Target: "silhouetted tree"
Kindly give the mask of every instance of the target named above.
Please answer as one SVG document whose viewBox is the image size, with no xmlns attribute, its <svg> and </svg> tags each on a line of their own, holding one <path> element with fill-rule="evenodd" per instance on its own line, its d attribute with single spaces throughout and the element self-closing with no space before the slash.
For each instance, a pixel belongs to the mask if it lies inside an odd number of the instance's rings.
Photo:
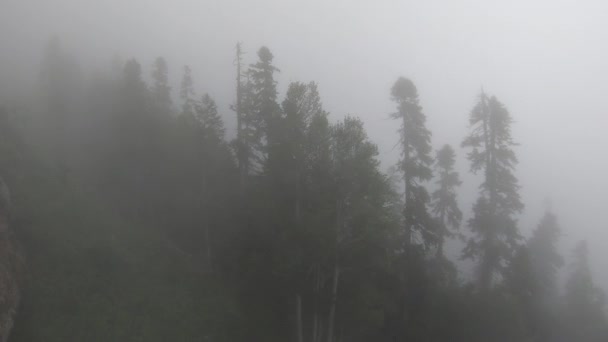
<svg viewBox="0 0 608 342">
<path fill-rule="evenodd" d="M 440 241 L 438 243 L 438 254 L 440 258 L 444 258 L 443 251 L 443 246 L 445 238 L 454 236 L 459 228 L 462 218 L 462 213 L 458 206 L 456 189 L 461 185 L 458 172 L 454 171 L 454 167 L 456 155 L 452 147 L 448 145 L 444 145 L 441 149 L 437 151 L 435 162 L 435 171 L 438 178 L 436 182 L 438 188 L 432 194 L 432 210 L 434 215 L 438 218 L 441 228 L 438 232 Z"/>
<path fill-rule="evenodd" d="M 153 83 L 152 90 L 152 94 L 155 104 L 160 112 L 166 115 L 171 112 L 172 99 L 171 98 L 171 89 L 169 85 L 168 72 L 168 67 L 164 58 L 158 57 L 154 62 L 152 74 Z"/>
<path fill-rule="evenodd" d="M 572 269 L 565 286 L 566 321 L 570 329 L 567 336 L 568 340 L 589 341 L 605 341 L 608 337 L 608 328 L 604 311 L 605 297 L 603 291 L 595 286 L 589 265 L 587 244 L 584 240 L 578 243 L 573 252 Z"/>
<path fill-rule="evenodd" d="M 249 126 L 255 131 L 250 134 L 256 140 L 261 141 L 261 146 L 257 146 L 257 150 L 258 157 L 262 162 L 262 164 L 272 169 L 273 158 L 277 151 L 279 142 L 277 141 L 280 128 L 282 115 L 277 100 L 277 95 L 276 82 L 274 78 L 274 73 L 280 71 L 272 64 L 274 56 L 267 47 L 261 47 L 258 51 L 258 62 L 250 65 L 248 72 L 249 81 L 248 90 L 250 98 L 248 112 Z"/>
<path fill-rule="evenodd" d="M 194 102 L 193 104 L 195 94 L 194 87 L 191 70 L 189 66 L 184 66 L 183 70 L 183 74 L 180 89 L 180 97 L 182 101 L 182 113 L 192 113 L 194 108 Z"/>
<path fill-rule="evenodd" d="M 515 144 L 511 137 L 511 127 L 512 119 L 506 108 L 494 97 L 488 97 L 485 93 L 481 93 L 478 102 L 470 113 L 470 119 L 471 133 L 464 140 L 461 146 L 473 149 L 468 154 L 472 172 L 484 171 L 484 178 L 480 192 L 480 196 L 473 208 L 473 217 L 469 220 L 468 225 L 474 235 L 469 241 L 463 252 L 464 258 L 473 258 L 479 260 L 479 284 L 482 290 L 490 289 L 495 275 L 502 275 L 506 264 L 512 256 L 520 239 L 519 233 L 514 215 L 523 209 L 518 192 L 519 187 L 513 172 L 517 159 L 512 148 Z"/>
</svg>

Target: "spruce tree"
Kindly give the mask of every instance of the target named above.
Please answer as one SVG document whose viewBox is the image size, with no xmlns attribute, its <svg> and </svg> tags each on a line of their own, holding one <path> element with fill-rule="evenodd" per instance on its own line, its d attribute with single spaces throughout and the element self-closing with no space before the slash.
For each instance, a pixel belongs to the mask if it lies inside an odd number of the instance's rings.
<svg viewBox="0 0 608 342">
<path fill-rule="evenodd" d="M 277 100 L 277 83 L 274 78 L 274 73 L 280 70 L 273 65 L 273 55 L 267 47 L 261 47 L 258 51 L 257 55 L 259 60 L 255 63 L 249 66 L 248 75 L 249 83 L 246 90 L 250 95 L 248 119 L 250 123 L 252 140 L 258 140 L 260 143 L 255 152 L 259 160 L 265 167 L 267 171 L 272 168 L 273 158 L 277 153 L 282 115 Z"/>
<path fill-rule="evenodd" d="M 438 242 L 438 236 L 427 208 L 430 198 L 424 183 L 432 178 L 431 166 L 433 161 L 431 154 L 431 133 L 426 127 L 426 118 L 419 103 L 417 89 L 411 80 L 401 77 L 393 85 L 391 92 L 392 100 L 397 104 L 397 111 L 391 115 L 393 119 L 401 121 L 399 130 L 402 158 L 399 163 L 399 169 L 403 175 L 404 193 L 404 246 L 407 258 L 413 242 L 420 239 L 423 246 Z"/>
<path fill-rule="evenodd" d="M 481 289 L 486 290 L 491 287 L 496 276 L 502 276 L 506 266 L 516 249 L 521 238 L 517 226 L 515 215 L 523 209 L 523 205 L 518 194 L 519 186 L 516 178 L 513 173 L 517 160 L 516 156 L 513 150 L 514 143 L 511 136 L 511 125 L 513 120 L 504 105 L 494 96 L 489 97 L 483 92 L 478 101 L 471 112 L 469 121 L 472 132 L 462 141 L 462 146 L 472 149 L 467 156 L 471 164 L 471 171 L 475 173 L 483 171 L 484 179 L 480 187 L 480 195 L 473 208 L 473 217 L 469 220 L 468 225 L 474 236 L 470 238 L 463 252 L 463 257 L 478 260 L 479 284 Z"/>
</svg>

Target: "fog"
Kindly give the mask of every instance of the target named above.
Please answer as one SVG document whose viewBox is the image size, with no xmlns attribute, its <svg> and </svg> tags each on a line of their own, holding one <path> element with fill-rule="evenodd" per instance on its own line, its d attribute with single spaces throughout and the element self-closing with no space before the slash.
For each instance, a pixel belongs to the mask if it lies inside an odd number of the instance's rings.
<svg viewBox="0 0 608 342">
<path fill-rule="evenodd" d="M 464 183 L 458 200 L 466 222 L 476 199 L 481 178 L 470 174 L 466 153 L 459 145 L 468 132 L 468 117 L 481 90 L 497 96 L 515 119 L 512 128 L 519 163 L 515 170 L 525 208 L 517 222 L 523 235 L 528 236 L 549 206 L 557 214 L 562 230 L 560 252 L 568 259 L 576 242 L 588 240 L 591 264 L 596 283 L 608 291 L 608 275 L 603 261 L 607 259 L 608 227 L 605 220 L 608 166 L 605 149 L 608 144 L 608 102 L 604 100 L 608 91 L 608 3 L 599 0 L 475 1 L 368 1 L 208 0 L 204 1 L 114 0 L 97 1 L 79 0 L 34 1 L 2 0 L 0 7 L 0 98 L 10 102 L 13 96 L 34 86 L 45 46 L 53 35 L 59 37 L 65 49 L 77 58 L 88 76 L 108 71 L 114 57 L 138 59 L 147 78 L 155 58 L 160 55 L 168 61 L 170 82 L 176 99 L 184 64 L 191 67 L 197 93 L 208 92 L 217 102 L 230 138 L 235 136 L 236 118 L 229 106 L 235 102 L 235 43 L 243 42 L 245 64 L 254 63 L 259 46 L 269 46 L 280 73 L 276 74 L 280 102 L 290 81 L 317 82 L 325 110 L 331 113 L 330 122 L 335 122 L 350 113 L 361 118 L 372 141 L 378 144 L 383 171 L 396 164 L 399 157 L 397 123 L 389 118 L 395 107 L 390 98 L 390 89 L 396 78 L 404 75 L 416 84 L 435 150 L 448 142 L 457 150 L 456 166 Z M 461 245 L 448 249 L 451 256 L 457 259 Z M 470 276 L 471 269 L 465 262 L 461 267 Z"/>
</svg>

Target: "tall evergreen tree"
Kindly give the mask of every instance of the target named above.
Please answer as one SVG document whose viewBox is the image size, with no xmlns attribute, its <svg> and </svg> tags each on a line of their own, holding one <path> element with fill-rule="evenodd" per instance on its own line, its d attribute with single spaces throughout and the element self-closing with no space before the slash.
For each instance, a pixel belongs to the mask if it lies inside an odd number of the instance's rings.
<svg viewBox="0 0 608 342">
<path fill-rule="evenodd" d="M 359 290 L 356 285 L 343 279 L 355 279 L 359 282 L 369 285 L 360 272 L 365 274 L 364 267 L 369 267 L 379 255 L 383 255 L 384 251 L 375 250 L 373 244 L 378 243 L 377 234 L 386 234 L 385 215 L 391 193 L 386 178 L 379 172 L 378 150 L 376 145 L 369 141 L 361 120 L 347 116 L 344 120 L 333 126 L 331 147 L 334 201 L 332 211 L 334 220 L 330 231 L 332 235 L 330 259 L 329 307 L 327 329 L 327 342 L 337 341 L 337 313 L 347 314 L 348 310 L 339 310 L 338 304 L 346 304 L 356 299 L 349 296 L 340 301 L 338 296 L 347 296 L 346 293 Z"/>
<path fill-rule="evenodd" d="M 432 209 L 433 213 L 439 221 L 440 224 L 438 248 L 438 256 L 443 259 L 443 248 L 445 237 L 450 237 L 455 235 L 460 226 L 462 218 L 462 213 L 458 207 L 456 190 L 461 184 L 458 172 L 454 170 L 455 159 L 456 155 L 453 149 L 450 145 L 444 145 L 441 149 L 437 151 L 435 162 L 435 171 L 438 178 L 436 183 L 438 187 L 432 194 Z"/>
<path fill-rule="evenodd" d="M 194 84 L 191 70 L 189 66 L 184 66 L 182 79 L 180 89 L 180 97 L 182 101 L 182 113 L 192 114 L 194 109 L 194 97 L 195 93 L 194 88 Z"/>
<path fill-rule="evenodd" d="M 195 117 L 200 125 L 203 135 L 208 143 L 218 144 L 224 142 L 225 130 L 223 121 L 218 112 L 217 104 L 209 94 L 204 94 L 199 102 L 195 104 Z"/>
<path fill-rule="evenodd" d="M 171 87 L 169 86 L 168 71 L 168 67 L 164 58 L 158 57 L 154 62 L 152 74 L 153 83 L 152 88 L 152 94 L 155 106 L 164 114 L 170 114 L 172 102 L 171 97 Z"/>
<path fill-rule="evenodd" d="M 561 232 L 558 223 L 556 215 L 549 211 L 547 211 L 534 231 L 527 243 L 530 255 L 532 271 L 539 287 L 538 291 L 545 296 L 554 297 L 557 293 L 557 278 L 559 270 L 564 264 L 563 257 L 559 254 L 557 245 Z"/>
<path fill-rule="evenodd" d="M 246 123 L 244 119 L 243 107 L 244 103 L 243 99 L 244 93 L 242 62 L 243 51 L 241 43 L 239 41 L 236 45 L 235 63 L 236 69 L 236 100 L 233 108 L 236 113 L 237 129 L 237 134 L 235 142 L 235 152 L 237 159 L 239 169 L 239 173 L 241 197 L 243 196 L 248 173 L 249 165 L 250 148 L 248 148 L 245 132 Z"/>
<path fill-rule="evenodd" d="M 285 118 L 282 127 L 280 134 L 277 138 L 282 146 L 280 150 L 281 166 L 284 176 L 285 185 L 289 189 L 288 193 L 289 201 L 292 205 L 295 221 L 299 221 L 301 214 L 304 197 L 303 188 L 303 183 L 306 173 L 306 161 L 308 154 L 313 153 L 309 149 L 306 138 L 312 118 L 316 116 L 325 116 L 327 115 L 323 110 L 316 84 L 313 82 L 306 84 L 298 82 L 294 82 L 289 85 L 285 99 L 282 105 Z"/>
<path fill-rule="evenodd" d="M 400 274 L 402 291 L 399 295 L 399 307 L 396 314 L 400 319 L 401 323 L 390 328 L 396 336 L 405 339 L 408 333 L 404 328 L 412 324 L 411 320 L 414 315 L 413 303 L 416 283 L 422 284 L 413 278 L 419 279 L 420 273 L 416 271 L 423 259 L 424 250 L 439 241 L 435 223 L 429 212 L 428 206 L 430 198 L 424 183 L 432 178 L 431 133 L 426 127 L 426 118 L 419 103 L 417 89 L 411 80 L 401 77 L 395 82 L 391 90 L 392 100 L 397 104 L 397 111 L 391 115 L 393 119 L 401 121 L 399 130 L 402 158 L 397 166 L 403 177 L 403 239 L 398 251 L 401 257 L 401 267 Z"/>
<path fill-rule="evenodd" d="M 483 92 L 470 115 L 471 133 L 462 141 L 462 146 L 473 149 L 468 154 L 472 172 L 476 173 L 480 171 L 484 171 L 484 180 L 480 188 L 480 196 L 473 208 L 473 217 L 469 220 L 468 225 L 474 235 L 469 241 L 462 256 L 479 260 L 479 284 L 481 289 L 485 290 L 491 287 L 496 275 L 503 275 L 505 267 L 512 256 L 518 244 L 520 237 L 514 215 L 520 212 L 523 208 L 518 192 L 519 186 L 513 173 L 517 160 L 512 148 L 515 144 L 511 136 L 511 129 L 512 119 L 506 108 L 494 96 L 489 97 Z"/>
<path fill-rule="evenodd" d="M 556 314 L 558 308 L 557 283 L 557 272 L 564 262 L 557 251 L 557 244 L 560 232 L 555 215 L 550 212 L 546 212 L 539 224 L 526 244 L 518 248 L 507 269 L 506 278 L 508 289 L 518 300 L 526 328 L 526 334 L 531 338 L 541 341 L 554 341 L 559 334 L 554 328 L 558 318 Z"/>
<path fill-rule="evenodd" d="M 83 77 L 79 65 L 64 49 L 59 39 L 55 37 L 48 44 L 45 50 L 39 77 L 43 99 L 41 108 L 45 113 L 39 134 L 44 141 L 43 145 L 51 157 L 51 161 L 60 169 L 65 182 L 67 178 L 68 170 L 72 168 L 70 157 L 73 152 L 75 142 L 70 139 L 77 134 L 74 124 L 78 122 L 79 109 L 77 104 L 82 102 Z"/>
<path fill-rule="evenodd" d="M 258 132 L 252 132 L 256 139 L 259 139 L 262 143 L 256 152 L 266 168 L 274 169 L 270 165 L 274 162 L 273 158 L 277 152 L 279 141 L 278 135 L 279 135 L 282 116 L 277 100 L 277 83 L 274 78 L 274 73 L 280 70 L 273 65 L 273 55 L 267 47 L 261 47 L 257 54 L 259 59 L 256 63 L 249 65 L 248 75 L 249 79 L 248 90 L 251 97 L 249 105 L 250 127 Z"/>
<path fill-rule="evenodd" d="M 423 245 L 437 242 L 437 235 L 434 231 L 432 220 L 428 212 L 429 195 L 423 182 L 430 180 L 432 176 L 431 137 L 431 133 L 426 127 L 426 117 L 423 113 L 418 101 L 417 89 L 411 80 L 401 77 L 393 85 L 391 92 L 392 98 L 397 105 L 397 111 L 390 116 L 395 119 L 400 120 L 400 138 L 402 159 L 399 164 L 399 170 L 403 173 L 404 193 L 404 228 L 406 257 L 409 252 L 411 244 L 416 240 L 421 238 Z"/>
</svg>

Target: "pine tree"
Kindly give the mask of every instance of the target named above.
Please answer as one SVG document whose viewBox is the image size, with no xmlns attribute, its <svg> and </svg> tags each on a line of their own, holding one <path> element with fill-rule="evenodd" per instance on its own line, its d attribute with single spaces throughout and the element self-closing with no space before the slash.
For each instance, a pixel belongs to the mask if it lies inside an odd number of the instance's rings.
<svg viewBox="0 0 608 342">
<path fill-rule="evenodd" d="M 443 245 L 446 237 L 452 237 L 456 235 L 456 231 L 459 229 L 462 218 L 462 213 L 458 206 L 456 188 L 461 185 L 458 172 L 454 171 L 455 158 L 456 156 L 452 147 L 448 145 L 444 145 L 441 149 L 437 151 L 435 162 L 435 171 L 438 177 L 436 183 L 438 187 L 432 194 L 432 212 L 439 221 L 440 225 L 438 248 L 438 256 L 444 259 L 443 250 Z"/>
<path fill-rule="evenodd" d="M 471 171 L 475 173 L 484 171 L 484 180 L 481 186 L 479 198 L 473 208 L 473 217 L 469 220 L 468 225 L 474 235 L 469 241 L 463 252 L 463 257 L 479 259 L 479 283 L 481 289 L 486 290 L 490 288 L 496 275 L 503 275 L 505 267 L 515 251 L 519 241 L 520 237 L 514 215 L 520 212 L 523 208 L 518 192 L 519 187 L 513 172 L 517 159 L 512 148 L 515 144 L 511 137 L 511 129 L 512 119 L 506 108 L 494 97 L 489 97 L 483 92 L 470 115 L 471 134 L 463 140 L 462 146 L 473 149 L 467 154 L 471 164 Z"/>
</svg>

